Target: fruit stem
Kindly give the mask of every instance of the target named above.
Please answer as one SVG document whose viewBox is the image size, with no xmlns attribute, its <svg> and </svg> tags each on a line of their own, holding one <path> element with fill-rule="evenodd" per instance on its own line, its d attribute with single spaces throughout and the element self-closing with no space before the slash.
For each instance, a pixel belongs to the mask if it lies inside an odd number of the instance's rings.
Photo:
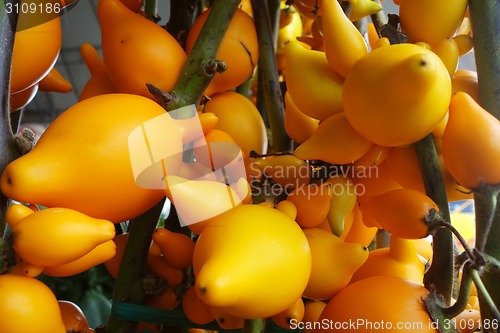
<svg viewBox="0 0 500 333">
<path fill-rule="evenodd" d="M 500 3 L 497 1 L 469 0 L 469 7 L 471 26 L 474 35 L 473 40 L 476 67 L 479 85 L 479 97 L 481 106 L 498 119 L 500 119 L 500 78 L 497 74 L 500 70 L 500 55 L 497 51 L 500 46 L 500 37 L 497 32 L 500 28 Z M 500 243 L 498 236 L 500 229 L 500 208 L 497 204 L 498 191 L 481 187 L 474 195 L 476 214 L 476 247 L 484 247 L 484 253 L 500 261 Z M 488 271 L 484 270 L 473 276 L 479 283 L 484 284 L 484 291 L 489 293 L 482 293 L 478 295 L 483 322 L 498 322 L 498 310 L 492 310 L 491 305 L 500 305 L 500 287 L 498 281 L 498 276 Z M 494 332 L 493 328 L 483 327 L 485 332 Z"/>
<path fill-rule="evenodd" d="M 259 73 L 259 89 L 264 92 L 265 107 L 271 132 L 272 151 L 291 151 L 292 147 L 292 142 L 285 131 L 284 122 L 284 102 L 281 89 L 279 82 L 279 76 L 276 62 L 275 47 L 275 39 L 272 28 L 268 5 L 266 0 L 251 0 L 252 9 L 257 32 L 259 49 L 260 54 L 258 63 Z"/>
<path fill-rule="evenodd" d="M 454 267 L 455 245 L 453 241 L 452 232 L 446 228 L 439 228 L 433 235 L 433 251 L 434 255 L 431 266 L 425 275 L 424 282 L 427 288 L 432 288 L 444 298 L 445 302 L 449 304 L 451 300 L 456 273 Z M 416 143 L 415 146 L 424 182 L 426 193 L 438 206 L 441 218 L 446 221 L 451 221 L 449 207 L 445 188 L 438 157 L 432 134 L 430 134 Z"/>
<path fill-rule="evenodd" d="M 219 46 L 226 31 L 241 1 L 242 0 L 217 0 L 214 3 L 204 25 L 199 34 L 197 39 L 194 44 L 192 49 L 188 55 L 178 80 L 171 93 L 173 98 L 165 107 L 168 111 L 192 104 L 198 105 L 203 94 L 215 73 L 207 73 L 205 66 L 200 66 L 200 64 L 216 63 L 216 57 Z"/>
<path fill-rule="evenodd" d="M 158 1 L 159 0 L 145 0 L 145 8 L 144 6 L 146 17 L 147 19 L 152 21 L 156 23 L 160 19 L 157 13 Z"/>
<path fill-rule="evenodd" d="M 15 29 L 17 22 L 17 15 L 14 10 L 10 14 L 6 12 L 6 3 L 16 4 L 18 0 L 0 0 L 0 119 L 0 146 L 2 150 L 0 161 L 0 172 L 2 172 L 9 162 L 20 156 L 19 152 L 15 146 L 13 139 L 13 134 L 11 125 L 9 104 L 10 90 L 10 82 L 12 58 L 12 54 L 15 36 Z M 6 229 L 6 224 L 5 215 L 9 202 L 8 198 L 0 193 L 0 237 L 3 237 Z"/>
<path fill-rule="evenodd" d="M 265 331 L 265 320 L 263 319 L 246 319 L 244 322 L 243 333 L 264 333 Z"/>
<path fill-rule="evenodd" d="M 162 200 L 152 208 L 143 214 L 131 220 L 129 226 L 129 234 L 118 276 L 115 285 L 113 296 L 113 300 L 117 302 L 125 302 L 137 304 L 141 304 L 145 302 L 146 296 L 142 281 L 147 276 L 147 259 L 152 239 L 152 234 L 157 225 L 165 200 Z M 113 316 L 113 306 L 106 326 L 104 332 L 109 333 L 131 333 L 136 331 L 137 327 L 137 322 L 121 320 Z"/>
<path fill-rule="evenodd" d="M 500 44 L 500 37 L 498 34 L 500 27 L 500 1 L 469 0 L 469 7 L 471 26 L 474 35 L 473 39 L 475 60 L 480 90 L 479 94 L 480 98 L 480 104 L 497 118 L 500 118 L 500 77 L 498 74 L 500 71 L 500 53 L 497 52 Z"/>
<path fill-rule="evenodd" d="M 470 271 L 471 277 L 475 285 L 478 292 L 478 296 L 481 296 L 480 303 L 481 314 L 483 309 L 486 305 L 489 311 L 492 315 L 492 317 L 482 318 L 483 323 L 487 322 L 494 323 L 496 322 L 498 324 L 500 321 L 500 313 L 493 298 L 491 297 L 489 292 L 482 279 L 478 270 L 473 267 Z M 494 327 L 490 327 L 489 329 L 485 327 L 483 332 L 497 332 L 498 327 L 497 325 Z"/>
</svg>

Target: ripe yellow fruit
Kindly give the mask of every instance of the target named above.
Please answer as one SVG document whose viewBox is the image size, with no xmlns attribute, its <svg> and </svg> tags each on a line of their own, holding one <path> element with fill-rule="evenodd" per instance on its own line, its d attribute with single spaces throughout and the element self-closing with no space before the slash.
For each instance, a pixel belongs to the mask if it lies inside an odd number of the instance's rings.
<svg viewBox="0 0 500 333">
<path fill-rule="evenodd" d="M 427 0 L 401 0 L 399 10 L 400 22 L 402 31 L 407 35 L 411 43 L 420 42 L 425 42 L 433 46 L 438 42 L 443 39 L 452 37 L 459 27 L 464 17 L 468 2 L 467 0 L 443 0 L 439 1 Z"/>
<path fill-rule="evenodd" d="M 323 120 L 336 113 L 342 111 L 342 86 L 344 79 L 329 66 L 326 56 L 324 52 L 308 49 L 302 45 L 297 41 L 291 41 L 285 45 L 285 55 L 287 67 L 286 74 L 286 78 L 287 92 L 299 110 L 306 115 L 316 119 Z"/>
<path fill-rule="evenodd" d="M 293 219 L 278 210 L 260 205 L 240 205 L 214 218 L 205 226 L 196 243 L 193 259 L 193 269 L 196 280 L 196 290 L 201 300 L 208 305 L 222 309 L 230 315 L 243 318 L 266 318 L 282 312 L 301 296 L 307 284 L 311 269 L 311 254 L 308 242 L 302 230 Z"/>
<path fill-rule="evenodd" d="M 308 228 L 303 230 L 308 240 L 311 251 L 312 261 L 312 266 L 311 275 L 303 296 L 309 299 L 316 300 L 328 300 L 338 292 L 348 285 L 353 273 L 365 262 L 368 257 L 369 251 L 364 245 L 345 242 L 336 236 L 320 228 Z"/>
<path fill-rule="evenodd" d="M 412 44 L 395 44 L 374 50 L 358 61 L 352 68 L 344 83 L 343 90 L 343 105 L 345 114 L 352 127 L 367 139 L 381 146 L 397 146 L 411 144 L 421 139 L 432 132 L 446 114 L 451 96 L 451 80 L 446 67 L 438 56 L 425 48 Z"/>
<path fill-rule="evenodd" d="M 46 285 L 37 279 L 11 274 L 0 275 L 0 311 L 2 314 L 2 319 L 0 322 L 0 332 L 5 333 L 33 332 L 46 333 L 66 333 L 66 329 L 62 317 L 56 297 Z"/>
</svg>

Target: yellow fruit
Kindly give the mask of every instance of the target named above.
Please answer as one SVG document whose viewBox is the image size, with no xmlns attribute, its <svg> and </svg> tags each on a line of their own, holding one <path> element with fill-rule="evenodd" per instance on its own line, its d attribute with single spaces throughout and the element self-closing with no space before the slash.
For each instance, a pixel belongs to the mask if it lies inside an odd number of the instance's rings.
<svg viewBox="0 0 500 333">
<path fill-rule="evenodd" d="M 436 54 L 419 46 L 411 44 L 395 44 L 374 50 L 361 59 L 354 65 L 344 83 L 343 90 L 343 104 L 346 117 L 352 127 L 368 140 L 381 146 L 397 146 L 411 144 L 421 139 L 432 132 L 446 114 L 451 96 L 451 81 L 446 67 Z"/>
<path fill-rule="evenodd" d="M 438 55 L 443 62 L 447 69 L 450 76 L 454 75 L 458 67 L 459 57 L 460 57 L 458 45 L 454 38 L 448 38 L 442 40 L 438 42 L 432 47 L 432 51 Z"/>
<path fill-rule="evenodd" d="M 41 266 L 54 266 L 68 263 L 85 255 L 99 245 L 112 239 L 116 233 L 113 223 L 107 220 L 95 219 L 74 210 L 65 208 L 47 208 L 28 215 L 18 220 L 13 220 L 9 218 L 8 222 L 12 229 L 14 240 L 13 247 L 17 254 L 25 261 L 31 264 Z"/>
<path fill-rule="evenodd" d="M 389 276 L 377 276 L 361 280 L 346 287 L 330 300 L 320 316 L 319 321 L 324 320 L 332 324 L 323 330 L 314 330 L 314 332 L 363 332 L 367 333 L 384 332 L 419 333 L 437 333 L 437 330 L 433 328 L 432 321 L 427 311 L 423 301 L 430 292 L 423 286 L 408 280 Z M 354 325 L 348 325 L 351 321 Z"/>
<path fill-rule="evenodd" d="M 278 210 L 259 205 L 241 205 L 226 212 L 211 220 L 202 231 L 197 241 L 193 258 L 193 269 L 197 294 L 203 302 L 211 306 L 221 308 L 230 315 L 243 318 L 265 318 L 283 311 L 300 297 L 307 284 L 311 268 L 311 254 L 307 240 L 301 229 L 293 219 Z"/>
<path fill-rule="evenodd" d="M 125 221 L 143 213 L 157 203 L 164 195 L 163 188 L 155 190 L 141 188 L 136 181 L 132 164 L 133 160 L 139 163 L 146 170 L 152 163 L 149 153 L 157 158 L 156 170 L 160 169 L 162 159 L 168 157 L 168 169 L 178 170 L 182 157 L 178 152 L 182 151 L 182 139 L 178 124 L 156 103 L 145 97 L 127 94 L 106 94 L 87 99 L 77 103 L 65 111 L 50 124 L 31 151 L 10 163 L 3 171 L 0 183 L 3 194 L 17 201 L 43 205 L 49 207 L 64 207 L 74 209 L 95 218 L 101 218 L 116 222 Z M 171 125 L 160 129 L 153 129 L 147 133 L 150 142 L 160 142 L 161 146 L 153 145 L 150 152 L 145 143 L 139 140 L 145 140 L 142 131 L 138 142 L 131 142 L 138 145 L 140 155 L 132 158 L 128 139 L 134 129 L 138 128 L 146 122 L 160 115 L 169 120 Z M 168 127 L 168 145 L 162 141 Z"/>
<path fill-rule="evenodd" d="M 287 133 L 290 138 L 298 143 L 302 143 L 311 137 L 319 125 L 319 121 L 317 119 L 310 117 L 305 114 L 296 106 L 288 92 L 286 92 L 284 96 L 285 106 L 284 123 L 285 129 Z"/>
<path fill-rule="evenodd" d="M 223 92 L 212 95 L 209 100 L 205 105 L 204 110 L 205 114 L 213 114 L 217 116 L 217 122 L 215 129 L 221 130 L 229 134 L 242 150 L 245 156 L 249 156 L 250 152 L 254 151 L 259 154 L 264 154 L 267 152 L 268 144 L 267 134 L 264 122 L 261 115 L 255 105 L 246 97 L 235 92 Z"/>
<path fill-rule="evenodd" d="M 310 245 L 312 260 L 312 266 L 311 275 L 306 288 L 303 293 L 304 297 L 314 300 L 327 300 L 347 286 L 353 274 L 365 261 L 368 257 L 369 251 L 364 245 L 353 243 L 346 243 L 336 236 L 324 230 L 317 228 L 308 228 L 303 230 Z"/>
<path fill-rule="evenodd" d="M 314 131 L 311 137 L 294 150 L 294 155 L 300 159 L 307 160 L 319 160 L 334 164 L 346 164 L 351 163 L 362 157 L 371 147 L 374 144 L 368 140 L 356 131 L 346 117 L 345 112 L 340 112 L 329 117 L 320 123 L 318 129 Z"/>
<path fill-rule="evenodd" d="M 417 254 L 416 243 L 412 240 L 403 239 L 392 235 L 390 238 L 390 246 L 387 248 L 381 248 L 370 251 L 367 259 L 359 269 L 354 273 L 350 282 L 351 283 L 374 276 L 382 275 L 386 275 L 398 277 L 410 280 L 423 285 L 423 280 L 425 268 L 425 264 Z"/>
<path fill-rule="evenodd" d="M 209 219 L 221 214 L 242 203 L 243 198 L 239 197 L 234 185 L 230 186 L 216 179 L 206 180 L 191 180 L 175 176 L 166 176 L 166 183 L 167 188 L 166 195 L 175 207 L 182 224 L 187 226 L 194 232 L 198 234 L 202 231 Z"/>
<path fill-rule="evenodd" d="M 0 321 L 0 332 L 5 333 L 33 332 L 44 333 L 66 333 L 66 329 L 62 317 L 56 297 L 46 285 L 37 279 L 10 274 L 0 275 L 0 310 L 3 320 Z"/>
<path fill-rule="evenodd" d="M 308 116 L 316 119 L 323 120 L 336 113 L 342 111 L 342 86 L 344 79 L 329 66 L 326 56 L 324 52 L 307 49 L 297 41 L 291 41 L 285 45 L 285 54 L 287 67 L 286 78 L 287 92 L 299 110 Z"/>
<path fill-rule="evenodd" d="M 500 184 L 500 171 L 496 163 L 500 158 L 500 148 L 498 144 L 500 133 L 500 121 L 483 108 L 467 94 L 463 92 L 457 92 L 453 97 L 450 104 L 449 119 L 442 140 L 442 154 L 448 171 L 459 184 L 469 189 L 476 189 L 482 184 Z"/>
<path fill-rule="evenodd" d="M 366 43 L 362 35 L 345 14 L 340 4 L 337 0 L 322 0 L 320 7 L 322 15 L 323 38 L 324 42 L 326 56 L 329 64 L 338 74 L 345 78 L 352 67 L 359 59 L 366 55 L 368 51 Z"/>
<path fill-rule="evenodd" d="M 433 46 L 443 39 L 452 37 L 459 27 L 464 17 L 468 2 L 467 0 L 443 0 L 438 2 L 431 0 L 402 0 L 399 9 L 400 22 L 402 31 L 407 35 L 410 43 L 419 42 L 425 42 Z"/>
</svg>

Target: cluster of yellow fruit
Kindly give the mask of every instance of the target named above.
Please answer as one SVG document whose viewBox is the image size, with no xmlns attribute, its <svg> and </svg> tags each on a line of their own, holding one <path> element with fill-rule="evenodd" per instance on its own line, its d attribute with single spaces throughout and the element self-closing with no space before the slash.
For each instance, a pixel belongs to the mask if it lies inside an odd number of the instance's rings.
<svg viewBox="0 0 500 333">
<path fill-rule="evenodd" d="M 147 305 L 173 309 L 180 305 L 188 319 L 200 326 L 216 320 L 222 329 L 242 328 L 245 319 L 271 318 L 281 328 L 303 328 L 306 332 L 350 330 L 344 326 L 363 317 L 354 327 L 369 332 L 382 328 L 405 332 L 436 332 L 422 300 L 429 293 L 423 286 L 423 274 L 433 255 L 430 243 L 423 239 L 433 231 L 426 222 L 438 211 L 437 204 L 427 197 L 413 144 L 430 134 L 434 137 L 450 201 L 471 197 L 461 191 L 500 182 L 500 173 L 488 159 L 499 157 L 500 123 L 477 104 L 477 79 L 472 72 L 456 70 L 459 57 L 472 48 L 466 16 L 466 0 L 437 7 L 432 1 L 400 0 L 400 23 L 410 42 L 396 45 L 371 33 L 369 44 L 352 22 L 382 9 L 375 1 L 351 0 L 349 16 L 337 0 L 294 1 L 294 7 L 284 4 L 277 55 L 287 87 L 285 121 L 286 133 L 299 145 L 292 153 L 264 156 L 268 145 L 265 124 L 254 103 L 231 90 L 252 75 L 258 55 L 256 34 L 251 16 L 239 8 L 218 53 L 229 69 L 215 76 L 205 92 L 209 99 L 192 119 L 175 119 L 153 99 L 146 82 L 166 91 L 172 90 L 210 10 L 200 15 L 190 32 L 185 49 L 161 27 L 143 17 L 119 0 L 100 0 L 98 9 L 103 41 L 103 60 L 88 43 L 80 49 L 92 75 L 77 103 L 52 122 L 31 151 L 8 165 L 0 179 L 1 192 L 13 200 L 50 207 L 36 212 L 23 205 L 11 205 L 7 215 L 19 261 L 17 268 L 0 279 L 26 279 L 41 273 L 66 277 L 104 261 L 111 275 L 117 278 L 128 234 L 115 235 L 114 223 L 134 219 L 167 196 L 195 238 L 159 227 L 153 232 L 147 269 L 167 282 L 167 292 L 149 299 Z M 160 166 L 161 187 L 143 188 L 134 169 L 134 160 L 145 166 Z M 369 246 L 380 228 L 391 233 L 390 247 L 368 251 Z M 137 128 L 146 133 L 146 122 L 161 116 L 168 127 L 157 128 L 138 138 L 130 136 Z M 279 193 L 263 193 L 264 203 L 253 202 L 268 181 L 278 184 Z M 185 273 L 191 268 L 195 278 L 180 299 L 174 288 L 187 284 Z M 466 315 L 477 326 L 477 300 L 472 295 Z M 54 323 L 37 324 L 50 332 L 64 332 L 57 315 Z M 204 149 L 220 142 L 233 143 L 240 149 Z M 194 146 L 189 162 L 182 156 L 187 145 Z M 223 181 L 213 180 L 213 173 L 224 168 Z M 246 173 L 240 174 L 236 166 L 246 164 Z M 437 13 L 439 20 L 417 13 Z M 303 35 L 305 25 L 310 24 L 311 35 Z M 245 36 L 244 48 L 235 36 Z M 19 332 L 7 326 L 1 332 Z M 130 147 L 147 147 L 137 153 Z M 244 55 L 230 57 L 236 49 Z M 11 299 L 0 293 L 0 302 Z M 36 331 L 28 325 L 23 331 Z M 464 138 L 465 127 L 471 136 Z"/>
</svg>

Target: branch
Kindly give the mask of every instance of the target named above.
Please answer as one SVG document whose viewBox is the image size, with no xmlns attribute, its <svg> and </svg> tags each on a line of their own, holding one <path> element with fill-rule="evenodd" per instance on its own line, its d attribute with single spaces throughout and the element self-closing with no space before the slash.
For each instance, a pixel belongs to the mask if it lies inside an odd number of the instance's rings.
<svg viewBox="0 0 500 333">
<path fill-rule="evenodd" d="M 219 46 L 230 22 L 236 11 L 239 5 L 241 0 L 217 0 L 212 7 L 205 23 L 184 65 L 182 72 L 174 89 L 170 92 L 172 99 L 165 107 L 168 111 L 177 109 L 183 106 L 194 104 L 198 105 L 201 97 L 215 74 L 213 70 L 214 66 L 218 63 L 216 57 Z"/>
<path fill-rule="evenodd" d="M 273 151 L 278 152 L 291 151 L 292 143 L 285 130 L 284 123 L 284 106 L 282 94 L 279 82 L 275 51 L 275 40 L 272 31 L 270 17 L 266 0 L 251 0 L 252 7 L 259 43 L 259 52 L 260 52 L 258 65 L 259 71 L 259 90 L 264 91 L 265 106 L 272 137 L 272 143 Z"/>
<path fill-rule="evenodd" d="M 10 90 L 10 76 L 11 72 L 12 56 L 15 34 L 15 29 L 17 22 L 17 16 L 14 11 L 10 14 L 6 14 L 6 3 L 16 4 L 18 0 L 0 0 L 0 146 L 2 149 L 0 160 L 0 172 L 2 172 L 11 161 L 20 156 L 19 152 L 15 146 L 13 139 L 13 135 L 11 126 L 9 102 Z M 5 215 L 8 204 L 8 198 L 0 193 L 0 238 L 3 237 L 6 226 Z"/>
</svg>

